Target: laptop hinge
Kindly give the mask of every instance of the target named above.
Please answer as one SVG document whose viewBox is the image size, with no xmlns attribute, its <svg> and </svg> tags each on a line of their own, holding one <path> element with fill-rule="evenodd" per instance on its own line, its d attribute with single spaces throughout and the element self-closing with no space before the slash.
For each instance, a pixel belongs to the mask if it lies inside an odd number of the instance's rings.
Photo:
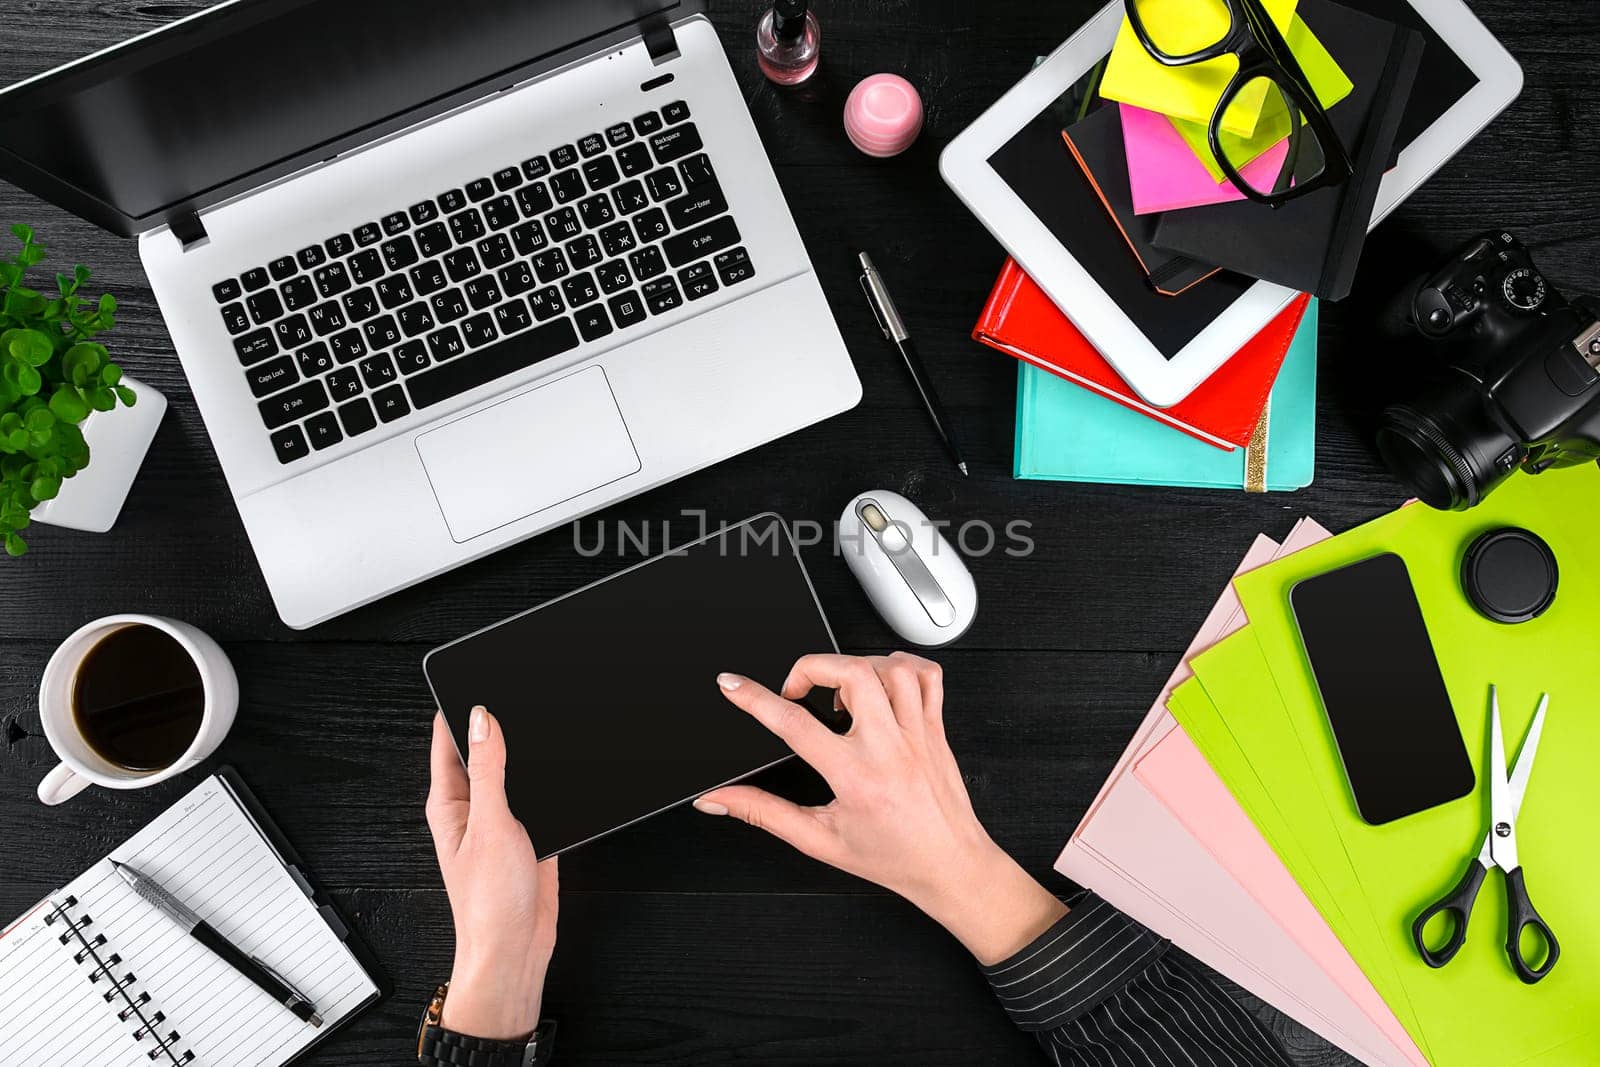
<svg viewBox="0 0 1600 1067">
<path fill-rule="evenodd" d="M 192 211 L 185 211 L 171 219 L 169 224 L 173 233 L 179 240 L 184 250 L 187 251 L 208 240 L 208 234 L 197 213 Z"/>
<path fill-rule="evenodd" d="M 652 61 L 658 65 L 680 55 L 679 50 L 671 23 L 665 15 L 659 13 L 646 18 L 641 24 L 642 36 Z"/>
</svg>

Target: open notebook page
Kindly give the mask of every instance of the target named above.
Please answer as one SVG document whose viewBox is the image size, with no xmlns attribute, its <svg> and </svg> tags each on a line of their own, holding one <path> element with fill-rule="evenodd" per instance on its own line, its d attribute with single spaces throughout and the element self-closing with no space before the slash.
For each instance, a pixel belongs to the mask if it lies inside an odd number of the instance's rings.
<svg viewBox="0 0 1600 1067">
<path fill-rule="evenodd" d="M 135 973 L 139 990 L 150 994 L 152 1007 L 166 1015 L 161 1030 L 180 1034 L 173 1047 L 189 1049 L 199 1067 L 280 1067 L 378 994 L 375 984 L 296 883 L 273 848 L 221 779 L 210 778 L 111 855 L 160 883 L 239 948 L 265 962 L 311 999 L 326 1021 L 321 1030 L 303 1023 L 126 887 L 107 861 L 101 861 L 61 892 L 78 898 L 78 911 L 92 915 L 95 929 L 109 938 L 106 949 L 123 957 L 119 971 Z M 93 1067 L 121 1061 L 55 1058 L 54 1063 Z"/>
</svg>

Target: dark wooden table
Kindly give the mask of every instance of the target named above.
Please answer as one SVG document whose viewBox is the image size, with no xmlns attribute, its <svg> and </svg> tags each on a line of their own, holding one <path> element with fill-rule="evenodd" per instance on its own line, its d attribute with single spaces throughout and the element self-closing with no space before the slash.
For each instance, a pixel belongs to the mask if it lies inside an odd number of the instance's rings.
<svg viewBox="0 0 1600 1067">
<path fill-rule="evenodd" d="M 1098 6 L 1095 0 L 843 0 L 823 6 L 825 59 L 816 83 L 799 94 L 775 91 L 756 72 L 750 38 L 758 3 L 720 3 L 715 19 L 857 362 L 867 399 L 851 413 L 609 510 L 602 517 L 687 537 L 700 509 L 715 523 L 766 510 L 827 524 L 854 492 L 880 486 L 908 493 L 938 519 L 1030 522 L 1038 550 L 1026 560 L 997 554 L 973 563 L 984 606 L 971 635 L 941 656 L 949 679 L 949 730 L 979 812 L 1001 843 L 1058 891 L 1071 889 L 1049 866 L 1254 534 L 1283 534 L 1304 513 L 1340 530 L 1392 508 L 1404 498 L 1370 450 L 1371 412 L 1390 394 L 1393 371 L 1362 357 L 1369 304 L 1424 242 L 1442 248 L 1490 225 L 1516 229 L 1561 286 L 1594 296 L 1600 113 L 1589 73 L 1600 44 L 1600 5 L 1540 0 L 1479 0 L 1477 11 L 1528 69 L 1524 98 L 1379 232 L 1357 298 L 1324 311 L 1317 483 L 1296 496 L 1023 483 L 1010 479 L 1015 366 L 967 337 L 1004 254 L 937 177 L 941 147 Z M 116 531 L 100 537 L 37 527 L 32 555 L 0 566 L 0 922 L 16 914 L 98 858 L 189 788 L 201 773 L 131 796 L 95 790 L 56 810 L 39 806 L 33 788 L 54 759 L 39 729 L 35 690 L 53 645 L 83 621 L 116 611 L 156 612 L 189 620 L 218 637 L 234 660 L 244 689 L 239 723 L 216 760 L 237 765 L 380 955 L 397 993 L 327 1045 L 315 1064 L 406 1063 L 421 1006 L 451 964 L 450 920 L 423 819 L 431 706 L 419 665 L 427 648 L 615 571 L 637 555 L 584 558 L 570 529 L 552 533 L 301 635 L 277 620 L 132 246 L 8 186 L 0 186 L 0 221 L 30 221 L 55 248 L 54 266 L 84 261 L 123 306 L 111 343 L 118 361 L 173 402 Z M 883 892 L 810 863 L 748 828 L 679 810 L 578 852 L 564 862 L 561 935 L 546 1005 L 563 1026 L 559 1064 L 1024 1064 L 1039 1061 L 1031 1040 L 1012 1029 L 964 952 L 931 923 Z M 0 0 L 0 83 L 8 83 L 197 10 L 202 4 L 124 0 Z M 871 247 L 911 322 L 968 447 L 972 480 L 953 472 L 855 286 L 854 250 Z M 880 70 L 903 72 L 926 94 L 928 132 L 905 158 L 875 163 L 853 151 L 839 128 L 843 97 L 856 79 Z M 895 644 L 839 561 L 819 547 L 805 555 L 845 649 L 878 652 Z M 1306 1065 L 1349 1062 L 1298 1026 L 1258 1006 Z"/>
</svg>

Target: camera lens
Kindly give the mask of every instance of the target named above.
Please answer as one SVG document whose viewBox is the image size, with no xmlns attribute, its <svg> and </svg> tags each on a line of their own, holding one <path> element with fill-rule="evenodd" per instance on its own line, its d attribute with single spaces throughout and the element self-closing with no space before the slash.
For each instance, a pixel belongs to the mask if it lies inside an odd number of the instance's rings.
<svg viewBox="0 0 1600 1067">
<path fill-rule="evenodd" d="M 1455 386 L 1437 389 L 1420 404 L 1392 406 L 1382 414 L 1376 444 L 1388 468 L 1426 504 L 1440 510 L 1464 510 L 1475 506 L 1515 468 L 1500 461 L 1509 453 L 1521 451 L 1520 443 L 1489 419 L 1474 390 L 1458 381 Z"/>
</svg>

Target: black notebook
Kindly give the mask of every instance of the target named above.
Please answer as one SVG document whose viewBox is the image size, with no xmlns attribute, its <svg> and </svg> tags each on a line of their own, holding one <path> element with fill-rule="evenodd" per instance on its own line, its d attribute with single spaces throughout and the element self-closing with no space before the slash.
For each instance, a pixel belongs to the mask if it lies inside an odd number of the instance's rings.
<svg viewBox="0 0 1600 1067">
<path fill-rule="evenodd" d="M 1174 253 L 1204 259 L 1226 269 L 1336 301 L 1350 294 L 1386 167 L 1395 154 L 1396 140 L 1421 63 L 1425 40 L 1419 33 L 1327 0 L 1303 0 L 1297 11 L 1343 68 L 1355 87 L 1351 95 L 1329 110 L 1329 117 L 1354 163 L 1354 175 L 1346 184 L 1313 192 L 1275 209 L 1251 202 L 1222 204 L 1165 213 L 1156 230 L 1153 244 Z"/>
<path fill-rule="evenodd" d="M 0 1006 L 0 1046 L 9 1062 L 81 1067 L 280 1067 L 301 1055 L 380 998 L 384 991 L 364 947 L 339 916 L 313 889 L 297 859 L 237 777 L 227 770 L 207 780 L 111 854 L 169 889 L 225 937 L 278 972 L 311 999 L 326 1021 L 320 1030 L 302 1022 L 140 897 L 115 874 L 107 857 L 0 933 L 0 987 L 9 992 Z"/>
<path fill-rule="evenodd" d="M 1140 215 L 1135 214 L 1120 112 L 1114 107 L 1102 107 L 1065 130 L 1063 136 L 1074 157 L 1098 195 L 1108 215 L 1126 241 L 1133 256 L 1156 292 L 1169 296 L 1179 295 L 1216 273 L 1219 268 L 1151 244 L 1162 216 L 1156 214 Z"/>
</svg>

